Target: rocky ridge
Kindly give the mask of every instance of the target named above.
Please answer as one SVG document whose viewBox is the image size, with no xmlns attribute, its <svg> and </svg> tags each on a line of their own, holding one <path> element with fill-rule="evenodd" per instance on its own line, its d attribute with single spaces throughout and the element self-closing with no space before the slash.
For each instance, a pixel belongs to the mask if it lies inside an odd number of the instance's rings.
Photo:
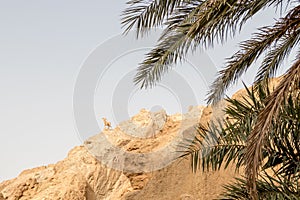
<svg viewBox="0 0 300 200">
<path fill-rule="evenodd" d="M 222 184 L 231 180 L 234 175 L 234 170 L 230 168 L 226 171 L 222 170 L 217 172 L 200 172 L 193 174 L 191 170 L 189 158 L 175 160 L 179 142 L 184 138 L 194 137 L 195 131 L 195 126 L 199 123 L 207 124 L 211 118 L 213 110 L 209 107 L 197 106 L 191 108 L 187 114 L 177 114 L 168 116 L 164 111 L 153 113 L 144 109 L 127 121 L 121 123 L 113 129 L 104 130 L 100 133 L 88 139 L 83 145 L 73 148 L 65 159 L 54 164 L 23 171 L 18 177 L 0 183 L 0 199 L 17 200 L 35 199 L 40 200 L 66 199 L 79 200 L 111 200 L 160 199 L 164 200 L 173 199 L 215 199 L 222 189 Z"/>
</svg>

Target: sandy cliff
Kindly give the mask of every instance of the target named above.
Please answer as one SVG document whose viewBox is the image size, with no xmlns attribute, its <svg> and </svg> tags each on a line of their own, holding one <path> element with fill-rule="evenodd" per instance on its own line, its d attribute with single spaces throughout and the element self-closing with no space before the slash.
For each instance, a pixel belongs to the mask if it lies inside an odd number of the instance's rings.
<svg viewBox="0 0 300 200">
<path fill-rule="evenodd" d="M 234 170 L 230 169 L 226 171 L 212 172 L 200 172 L 193 174 L 191 170 L 189 158 L 174 161 L 174 157 L 178 156 L 178 142 L 184 138 L 192 137 L 195 132 L 194 126 L 200 122 L 205 124 L 210 120 L 212 111 L 210 107 L 191 107 L 189 112 L 183 115 L 177 114 L 169 116 L 163 111 L 152 113 L 143 109 L 138 114 L 127 121 L 123 122 L 111 130 L 105 130 L 87 140 L 84 145 L 73 148 L 65 159 L 54 164 L 23 171 L 19 176 L 14 179 L 2 182 L 0 186 L 0 199 L 17 200 L 33 199 L 40 200 L 68 199 L 76 200 L 125 199 L 129 200 L 165 199 L 213 199 L 222 191 L 222 184 L 231 180 L 234 175 Z"/>
</svg>

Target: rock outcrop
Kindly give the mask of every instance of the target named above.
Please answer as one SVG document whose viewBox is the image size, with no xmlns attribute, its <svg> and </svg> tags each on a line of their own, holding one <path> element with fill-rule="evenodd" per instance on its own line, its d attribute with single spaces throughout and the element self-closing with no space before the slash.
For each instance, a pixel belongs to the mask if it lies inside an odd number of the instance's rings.
<svg viewBox="0 0 300 200">
<path fill-rule="evenodd" d="M 195 133 L 195 127 L 199 122 L 205 124 L 211 119 L 212 108 L 208 107 L 195 106 L 190 108 L 189 112 L 183 115 L 177 114 L 169 116 L 163 111 L 152 113 L 142 108 L 140 113 L 111 130 L 106 130 L 88 139 L 84 145 L 73 148 L 65 159 L 57 163 L 24 171 L 17 177 L 11 180 L 5 181 L 0 184 L 0 199 L 15 200 L 24 200 L 28 199 L 45 200 L 67 199 L 74 200 L 115 200 L 122 199 L 127 200 L 156 199 L 160 200 L 177 199 L 187 200 L 210 199 L 216 198 L 222 189 L 222 184 L 231 180 L 234 175 L 234 170 L 230 168 L 225 172 L 223 170 L 216 172 L 199 172 L 193 175 L 190 165 L 190 158 L 176 159 L 180 154 L 179 144 L 183 138 L 193 137 Z"/>
</svg>

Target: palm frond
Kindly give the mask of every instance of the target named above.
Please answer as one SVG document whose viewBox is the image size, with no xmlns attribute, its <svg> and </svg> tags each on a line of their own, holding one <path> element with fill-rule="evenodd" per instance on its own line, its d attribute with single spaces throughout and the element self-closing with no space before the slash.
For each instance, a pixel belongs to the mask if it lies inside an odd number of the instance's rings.
<svg viewBox="0 0 300 200">
<path fill-rule="evenodd" d="M 224 164 L 224 168 L 228 167 L 230 163 L 234 162 L 238 163 L 236 166 L 237 171 L 241 165 L 242 167 L 243 155 L 242 153 L 246 147 L 245 144 L 245 137 L 243 134 L 237 135 L 233 133 L 234 128 L 230 129 L 221 129 L 214 126 L 216 125 L 210 125 L 208 129 L 207 129 L 202 126 L 197 127 L 198 134 L 195 140 L 191 141 L 186 141 L 182 144 L 185 148 L 185 150 L 188 145 L 188 150 L 183 153 L 182 157 L 189 155 L 191 156 L 191 165 L 194 172 L 196 172 L 200 167 L 203 170 L 208 170 L 210 169 L 215 170 L 219 170 Z M 234 126 L 228 122 L 230 124 L 226 124 L 230 127 Z M 226 131 L 226 136 L 224 135 Z"/>
<path fill-rule="evenodd" d="M 300 56 L 294 64 L 287 72 L 280 83 L 270 95 L 267 99 L 267 103 L 265 107 L 260 112 L 258 116 L 257 122 L 250 135 L 247 142 L 246 163 L 246 176 L 248 179 L 248 185 L 252 195 L 256 195 L 256 181 L 259 169 L 261 165 L 262 159 L 262 151 L 267 137 L 272 127 L 272 122 L 277 121 L 279 112 L 283 104 L 286 97 L 293 92 L 299 90 L 300 86 Z"/>
<path fill-rule="evenodd" d="M 182 54 L 184 50 L 179 48 L 188 45 L 191 41 L 183 34 L 181 32 L 171 35 L 165 40 L 160 42 L 156 48 L 146 55 L 146 59 L 142 62 L 138 68 L 138 71 L 134 79 L 135 84 L 140 84 L 140 87 L 143 88 L 154 87 L 155 83 L 159 81 L 164 73 L 168 71 L 171 67 L 171 64 L 177 61 L 178 59 L 181 60 L 183 59 Z"/>
<path fill-rule="evenodd" d="M 247 139 L 256 121 L 258 111 L 263 107 L 264 100 L 268 96 L 269 92 L 268 90 L 263 90 L 259 93 L 255 95 L 254 88 L 250 89 L 246 88 L 248 98 L 240 99 L 242 100 L 232 99 L 227 99 L 229 105 L 226 107 L 225 112 L 228 118 L 223 121 L 220 119 L 219 123 L 211 122 L 213 123 L 207 125 L 207 128 L 200 124 L 197 128 L 197 133 L 195 140 L 189 141 L 191 140 L 185 141 L 182 145 L 184 149 L 188 149 L 183 153 L 183 156 L 191 155 L 191 165 L 194 172 L 201 168 L 204 170 L 218 170 L 224 165 L 225 168 L 234 163 L 237 171 L 244 163 L 244 159 Z"/>
<path fill-rule="evenodd" d="M 273 152 L 267 157 L 268 161 L 264 164 L 263 169 L 267 169 L 270 167 L 277 167 L 276 173 L 286 177 L 300 177 L 300 114 L 300 93 L 288 96 L 286 102 L 280 111 L 279 118 L 273 125 L 268 141 L 265 148 L 269 152 Z"/>
<path fill-rule="evenodd" d="M 123 11 L 122 16 L 121 24 L 126 27 L 124 33 L 126 33 L 135 27 L 137 31 L 137 36 L 147 31 L 151 28 L 161 25 L 167 16 L 168 17 L 172 13 L 174 9 L 184 3 L 189 3 L 194 1 L 190 0 L 135 0 L 131 0 L 127 2 L 128 7 Z"/>
<path fill-rule="evenodd" d="M 240 46 L 242 48 L 230 58 L 228 60 L 226 68 L 220 71 L 218 76 L 212 85 L 208 94 L 208 103 L 215 103 L 221 99 L 224 93 L 229 86 L 237 81 L 240 77 L 262 54 L 262 53 L 281 40 L 286 41 L 277 49 L 273 51 L 282 57 L 278 57 L 275 61 L 268 57 L 266 59 L 261 69 L 265 69 L 261 73 L 265 72 L 271 74 L 275 72 L 278 65 L 286 56 L 290 52 L 289 48 L 294 46 L 298 42 L 299 34 L 300 19 L 299 15 L 300 11 L 300 6 L 298 6 L 293 9 L 283 18 L 276 22 L 274 26 L 270 27 L 266 27 L 260 28 L 260 32 L 255 34 L 253 38 L 244 42 L 242 42 Z M 285 39 L 295 35 L 292 34 L 296 34 L 297 38 L 291 38 L 288 40 Z M 265 76 L 265 74 L 259 74 L 258 77 Z M 270 56 L 275 53 L 272 52 L 268 55 Z M 267 65 L 271 63 L 271 66 Z M 269 68 L 272 71 L 268 71 Z"/>
<path fill-rule="evenodd" d="M 299 43 L 300 39 L 300 29 L 297 30 L 291 34 L 284 36 L 280 42 L 281 43 L 274 48 L 274 49 L 270 50 L 266 56 L 265 56 L 264 60 L 261 65 L 255 79 L 255 82 L 258 83 L 263 84 L 261 83 L 266 83 L 269 78 L 274 77 L 275 74 L 282 62 L 290 53 L 293 48 Z"/>
<path fill-rule="evenodd" d="M 258 195 L 260 200 L 268 200 L 272 199 L 281 200 L 296 200 L 300 198 L 299 184 L 297 180 L 288 180 L 283 177 L 277 175 L 273 176 L 269 175 L 269 174 L 265 172 L 260 175 L 260 179 L 257 181 L 257 185 Z M 247 180 L 244 178 L 236 178 L 234 183 L 228 184 L 224 186 L 225 190 L 219 199 L 228 199 L 235 200 L 233 199 L 239 200 L 243 199 L 244 200 L 251 200 L 251 197 L 247 189 Z"/>
<path fill-rule="evenodd" d="M 161 78 L 164 73 L 170 69 L 171 65 L 184 59 L 187 53 L 190 50 L 194 51 L 199 45 L 206 48 L 213 45 L 216 41 L 221 42 L 225 41 L 228 36 L 233 36 L 239 26 L 243 25 L 246 12 L 254 14 L 257 12 L 250 12 L 254 5 L 262 1 L 246 1 L 242 3 L 234 0 L 226 1 L 217 0 L 215 1 L 204 1 L 203 3 L 195 4 L 191 4 L 187 7 L 183 6 L 177 8 L 166 22 L 167 27 L 164 32 L 157 46 L 147 54 L 146 58 L 140 65 L 134 81 L 137 84 L 141 84 L 141 88 L 154 86 Z M 188 12 L 187 8 L 191 10 Z"/>
</svg>

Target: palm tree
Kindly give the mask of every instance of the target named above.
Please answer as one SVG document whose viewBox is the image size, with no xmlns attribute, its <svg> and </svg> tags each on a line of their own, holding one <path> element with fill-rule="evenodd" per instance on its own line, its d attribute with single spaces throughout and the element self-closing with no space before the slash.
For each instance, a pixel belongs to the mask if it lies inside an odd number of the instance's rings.
<svg viewBox="0 0 300 200">
<path fill-rule="evenodd" d="M 172 0 L 128 0 L 128 7 L 123 13 L 122 23 L 125 28 L 125 33 L 136 27 L 137 37 L 143 36 L 150 29 L 160 26 L 165 27 L 156 47 L 147 54 L 145 60 L 140 64 L 134 82 L 144 88 L 153 87 L 171 67 L 175 63 L 184 59 L 188 51 L 193 51 L 199 46 L 206 48 L 213 47 L 214 43 L 225 42 L 229 36 L 234 36 L 243 26 L 249 20 L 260 11 L 268 7 L 273 7 L 280 10 L 284 7 L 290 8 L 281 18 L 275 21 L 273 25 L 269 25 L 261 28 L 250 39 L 240 43 L 240 50 L 230 57 L 224 69 L 220 71 L 208 94 L 208 103 L 217 103 L 222 97 L 227 89 L 240 78 L 240 76 L 252 66 L 253 62 L 263 55 L 263 59 L 255 79 L 255 85 L 265 84 L 267 80 L 275 75 L 277 70 L 281 67 L 283 62 L 297 45 L 300 39 L 300 6 L 299 1 L 285 0 Z M 262 163 L 262 151 L 269 133 L 278 117 L 280 109 L 286 101 L 286 97 L 292 92 L 300 88 L 300 52 L 295 61 L 282 77 L 282 81 L 266 99 L 267 105 L 259 111 L 258 118 L 251 133 L 247 138 L 246 159 L 246 175 L 248 188 L 253 199 L 257 199 L 256 181 L 259 169 Z"/>
<path fill-rule="evenodd" d="M 268 89 L 258 85 L 258 88 L 250 90 L 246 88 L 247 94 L 241 99 L 226 99 L 229 104 L 225 110 L 227 117 L 218 123 L 212 122 L 206 127 L 200 125 L 197 127 L 198 133 L 195 140 L 190 141 L 186 140 L 182 145 L 186 150 L 181 157 L 191 156 L 191 163 L 193 171 L 195 171 L 202 167 L 202 170 L 217 170 L 222 167 L 227 168 L 230 163 L 234 163 L 237 170 L 243 169 L 246 164 L 248 143 L 247 139 L 251 133 L 254 126 L 258 119 L 259 111 L 267 105 L 266 99 L 270 93 Z M 258 172 L 259 180 L 256 181 L 257 189 L 257 194 L 260 199 L 300 199 L 300 137 L 300 93 L 289 95 L 279 113 L 278 121 L 273 121 L 274 125 L 272 130 L 268 133 L 268 137 L 262 151 L 262 156 L 263 164 L 262 169 Z M 250 194 L 246 189 L 246 181 L 242 178 L 236 178 L 235 184 L 228 184 L 224 186 L 226 191 L 221 199 L 249 199 Z"/>
</svg>

